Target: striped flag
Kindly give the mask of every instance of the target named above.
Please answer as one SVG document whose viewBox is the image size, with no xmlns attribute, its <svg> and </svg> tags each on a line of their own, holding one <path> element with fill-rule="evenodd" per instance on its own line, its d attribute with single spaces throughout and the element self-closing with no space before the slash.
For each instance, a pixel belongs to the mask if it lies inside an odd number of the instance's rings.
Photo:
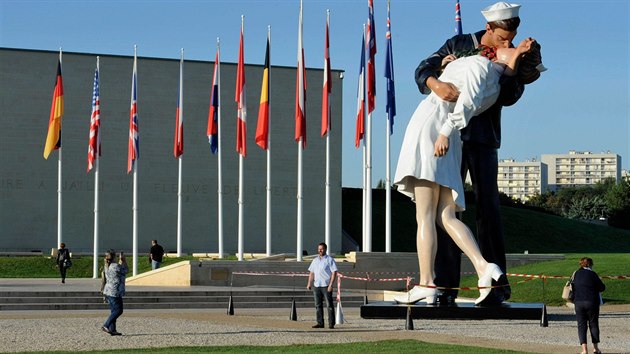
<svg viewBox="0 0 630 354">
<path fill-rule="evenodd" d="M 455 6 L 455 16 L 456 26 L 455 31 L 457 35 L 461 35 L 462 33 L 461 13 L 460 10 L 460 4 L 459 0 L 457 0 Z"/>
<path fill-rule="evenodd" d="M 261 91 L 260 102 L 257 126 L 255 138 L 256 144 L 260 146 L 262 149 L 267 150 L 268 148 L 269 120 L 269 91 L 270 49 L 270 35 L 268 31 L 266 50 L 265 61 Z"/>
<path fill-rule="evenodd" d="M 246 119 L 247 115 L 246 104 L 245 83 L 244 60 L 244 25 L 242 20 L 241 32 L 240 36 L 239 53 L 237 71 L 237 75 L 235 95 L 235 102 L 237 102 L 237 127 L 236 150 L 241 156 L 246 157 Z"/>
<path fill-rule="evenodd" d="M 362 32 L 361 56 L 360 69 L 359 74 L 357 96 L 357 111 L 356 124 L 355 143 L 355 147 L 358 148 L 360 144 L 360 141 L 364 138 L 365 130 L 365 36 Z"/>
<path fill-rule="evenodd" d="M 134 58 L 132 79 L 131 96 L 130 118 L 129 129 L 128 152 L 127 174 L 131 172 L 134 166 L 135 162 L 139 157 L 139 136 L 137 106 L 137 57 L 134 52 Z"/>
<path fill-rule="evenodd" d="M 306 148 L 306 106 L 305 108 L 306 100 L 306 78 L 304 58 L 303 39 L 303 30 L 302 1 L 300 4 L 299 24 L 298 31 L 298 44 L 297 57 L 298 63 L 297 67 L 296 90 L 295 121 L 295 140 L 299 142 L 302 138 L 302 148 Z"/>
<path fill-rule="evenodd" d="M 100 101 L 99 78 L 99 69 L 98 63 L 95 72 L 93 86 L 93 90 L 92 109 L 90 123 L 89 141 L 87 158 L 88 162 L 87 168 L 87 172 L 93 169 L 96 159 L 98 159 L 101 154 L 100 129 Z"/>
<path fill-rule="evenodd" d="M 389 4 L 388 2 L 387 28 L 386 37 L 385 73 L 387 94 L 386 109 L 390 130 L 390 134 L 393 134 L 394 118 L 396 114 L 395 93 L 394 77 L 393 54 L 392 50 L 391 27 Z"/>
<path fill-rule="evenodd" d="M 184 137 L 183 122 L 184 118 L 183 111 L 183 66 L 184 62 L 183 55 L 183 48 L 181 52 L 180 64 L 179 77 L 178 96 L 176 112 L 176 117 L 174 137 L 174 157 L 179 158 L 183 154 L 184 150 Z"/>
<path fill-rule="evenodd" d="M 57 72 L 53 96 L 50 113 L 48 129 L 43 155 L 46 160 L 52 151 L 61 148 L 61 121 L 64 111 L 64 101 L 63 84 L 61 66 L 61 51 L 58 63 Z"/>
<path fill-rule="evenodd" d="M 367 45 L 368 49 L 367 68 L 367 98 L 368 114 L 374 110 L 375 106 L 376 89 L 375 66 L 375 54 L 377 53 L 376 42 L 376 38 L 373 3 L 373 0 L 368 0 L 368 5 L 369 13 L 367 25 Z"/>
<path fill-rule="evenodd" d="M 217 48 L 214 65 L 212 89 L 211 93 L 207 129 L 207 134 L 211 151 L 215 155 L 218 151 L 218 122 L 219 100 L 219 85 L 220 69 L 219 48 Z"/>
<path fill-rule="evenodd" d="M 321 136 L 325 136 L 330 129 L 331 122 L 330 121 L 330 106 L 329 97 L 331 92 L 332 86 L 332 81 L 330 64 L 329 47 L 329 27 L 330 23 L 329 12 L 327 16 L 325 36 L 324 69 L 323 85 L 322 100 L 322 113 L 321 132 Z"/>
</svg>

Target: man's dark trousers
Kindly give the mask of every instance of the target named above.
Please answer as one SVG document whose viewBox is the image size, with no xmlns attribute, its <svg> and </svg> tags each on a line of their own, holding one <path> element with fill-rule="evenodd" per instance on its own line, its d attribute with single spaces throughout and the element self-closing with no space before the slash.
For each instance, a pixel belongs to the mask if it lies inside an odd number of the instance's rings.
<svg viewBox="0 0 630 354">
<path fill-rule="evenodd" d="M 329 327 L 333 327 L 335 323 L 335 313 L 333 303 L 332 292 L 328 292 L 328 287 L 326 286 L 324 287 L 313 287 L 314 299 L 316 307 L 316 316 L 318 325 L 324 325 L 323 310 L 323 306 L 324 298 L 326 303 L 328 316 L 328 321 Z"/>
</svg>

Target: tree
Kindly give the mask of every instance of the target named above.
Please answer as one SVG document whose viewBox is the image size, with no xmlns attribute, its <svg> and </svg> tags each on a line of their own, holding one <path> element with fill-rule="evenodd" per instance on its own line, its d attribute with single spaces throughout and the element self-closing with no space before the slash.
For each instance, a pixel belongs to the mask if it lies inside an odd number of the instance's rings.
<svg viewBox="0 0 630 354">
<path fill-rule="evenodd" d="M 630 230 L 630 182 L 626 179 L 615 185 L 609 189 L 604 198 L 609 209 L 608 221 L 609 225 Z"/>
</svg>

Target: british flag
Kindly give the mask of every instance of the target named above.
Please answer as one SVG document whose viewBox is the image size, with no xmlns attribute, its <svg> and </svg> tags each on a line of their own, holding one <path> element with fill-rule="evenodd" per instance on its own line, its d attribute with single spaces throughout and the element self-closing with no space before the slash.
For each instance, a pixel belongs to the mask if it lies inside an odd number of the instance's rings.
<svg viewBox="0 0 630 354">
<path fill-rule="evenodd" d="M 134 167 L 136 161 L 139 157 L 139 132 L 138 125 L 137 102 L 137 57 L 134 53 L 134 59 L 132 79 L 131 98 L 130 117 L 128 151 L 128 158 L 127 173 L 130 173 Z"/>
</svg>

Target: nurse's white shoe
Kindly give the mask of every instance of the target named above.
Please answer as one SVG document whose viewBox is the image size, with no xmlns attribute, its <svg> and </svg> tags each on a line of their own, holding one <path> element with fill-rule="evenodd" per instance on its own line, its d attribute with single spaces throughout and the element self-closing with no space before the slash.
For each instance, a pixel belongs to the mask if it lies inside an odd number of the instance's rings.
<svg viewBox="0 0 630 354">
<path fill-rule="evenodd" d="M 414 288 L 405 294 L 396 296 L 393 298 L 397 303 L 406 304 L 413 304 L 425 298 L 427 304 L 435 304 L 438 293 L 438 290 L 435 288 L 430 288 L 415 286 Z"/>
<path fill-rule="evenodd" d="M 493 263 L 489 263 L 486 268 L 483 274 L 479 278 L 478 283 L 480 295 L 475 302 L 476 305 L 481 303 L 490 293 L 492 289 L 492 280 L 498 280 L 503 273 L 498 265 Z"/>
</svg>

